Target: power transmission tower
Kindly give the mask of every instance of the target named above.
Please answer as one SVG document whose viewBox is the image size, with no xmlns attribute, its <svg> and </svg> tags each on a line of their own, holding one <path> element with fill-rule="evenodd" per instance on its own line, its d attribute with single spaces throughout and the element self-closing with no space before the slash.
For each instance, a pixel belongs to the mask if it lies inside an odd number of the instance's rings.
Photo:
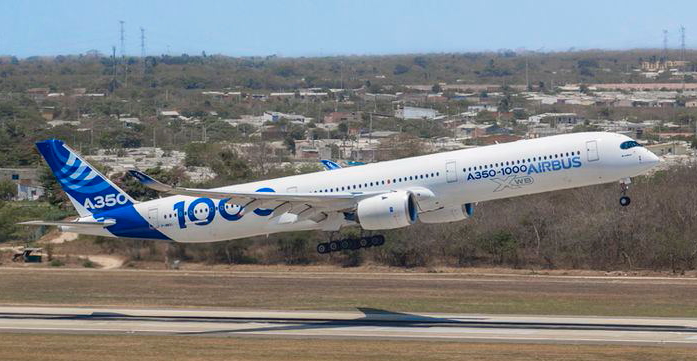
<svg viewBox="0 0 697 361">
<path fill-rule="evenodd" d="M 143 75 L 145 74 L 146 62 L 145 41 L 145 31 L 143 27 L 140 27 L 141 37 L 140 36 L 141 44 L 141 53 L 142 71 Z"/>
<path fill-rule="evenodd" d="M 124 27 L 125 21 L 121 20 L 119 21 L 120 25 L 120 53 L 122 58 L 126 57 L 125 56 L 125 32 Z"/>
</svg>

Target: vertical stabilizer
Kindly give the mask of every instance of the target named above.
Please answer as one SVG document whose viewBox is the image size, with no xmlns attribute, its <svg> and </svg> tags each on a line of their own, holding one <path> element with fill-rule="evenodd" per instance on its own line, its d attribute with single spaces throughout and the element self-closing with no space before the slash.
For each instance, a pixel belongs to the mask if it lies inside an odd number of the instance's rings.
<svg viewBox="0 0 697 361">
<path fill-rule="evenodd" d="M 131 197 L 78 155 L 76 152 L 59 140 L 47 140 L 36 143 L 37 148 L 48 164 L 61 186 L 68 196 L 81 217 L 85 217 L 102 212 L 111 210 L 136 203 Z"/>
</svg>

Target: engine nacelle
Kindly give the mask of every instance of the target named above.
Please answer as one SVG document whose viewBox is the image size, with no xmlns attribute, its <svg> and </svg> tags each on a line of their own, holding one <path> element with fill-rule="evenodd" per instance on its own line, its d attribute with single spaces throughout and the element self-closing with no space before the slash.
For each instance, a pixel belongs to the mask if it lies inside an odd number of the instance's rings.
<svg viewBox="0 0 697 361">
<path fill-rule="evenodd" d="M 472 216 L 474 209 L 474 205 L 468 203 L 458 207 L 449 207 L 423 213 L 419 214 L 419 220 L 424 223 L 446 223 L 460 221 L 468 218 Z"/>
<path fill-rule="evenodd" d="M 408 226 L 416 222 L 418 218 L 418 213 L 416 201 L 413 193 L 406 191 L 398 191 L 374 196 L 363 200 L 358 203 L 356 213 L 358 221 L 363 229 L 370 230 L 378 230 L 393 229 Z"/>
</svg>

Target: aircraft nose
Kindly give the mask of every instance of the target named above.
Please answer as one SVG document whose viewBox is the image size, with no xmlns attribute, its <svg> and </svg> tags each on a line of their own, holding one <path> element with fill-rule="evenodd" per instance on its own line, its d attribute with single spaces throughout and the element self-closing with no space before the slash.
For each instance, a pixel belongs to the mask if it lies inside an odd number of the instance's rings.
<svg viewBox="0 0 697 361">
<path fill-rule="evenodd" d="M 662 159 L 648 149 L 644 149 L 644 154 L 643 154 L 641 163 L 644 164 L 652 166 L 662 162 Z"/>
</svg>

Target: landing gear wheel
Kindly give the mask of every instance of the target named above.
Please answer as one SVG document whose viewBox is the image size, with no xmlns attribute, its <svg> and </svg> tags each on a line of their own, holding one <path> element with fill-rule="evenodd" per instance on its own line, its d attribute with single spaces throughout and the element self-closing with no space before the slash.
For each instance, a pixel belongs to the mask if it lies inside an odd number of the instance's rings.
<svg viewBox="0 0 697 361">
<path fill-rule="evenodd" d="M 619 200 L 621 206 L 625 207 L 629 205 L 631 203 L 631 199 L 627 196 L 621 196 Z"/>
<path fill-rule="evenodd" d="M 321 254 L 329 253 L 329 244 L 327 243 L 321 243 L 317 245 L 317 252 Z"/>
<path fill-rule="evenodd" d="M 349 240 L 350 246 L 349 250 L 350 249 L 353 250 L 357 250 L 361 248 L 358 240 L 354 238 L 353 238 Z"/>
<path fill-rule="evenodd" d="M 329 243 L 329 248 L 331 252 L 335 252 L 341 249 L 340 245 L 338 241 L 333 241 Z"/>
<path fill-rule="evenodd" d="M 382 246 L 385 242 L 385 237 L 382 235 L 376 235 L 372 237 L 371 242 L 373 246 Z"/>
</svg>

